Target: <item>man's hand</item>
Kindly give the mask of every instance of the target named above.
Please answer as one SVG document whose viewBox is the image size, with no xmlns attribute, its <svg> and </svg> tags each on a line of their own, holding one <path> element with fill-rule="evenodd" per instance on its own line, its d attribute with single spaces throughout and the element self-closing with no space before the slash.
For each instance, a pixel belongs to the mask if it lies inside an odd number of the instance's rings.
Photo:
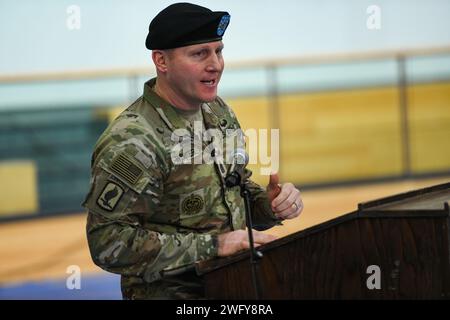
<svg viewBox="0 0 450 320">
<path fill-rule="evenodd" d="M 268 197 L 271 204 L 272 210 L 277 217 L 283 219 L 291 219 L 296 217 L 300 214 L 303 209 L 303 204 L 302 200 L 300 196 L 300 191 L 291 183 L 286 183 L 282 185 L 279 184 L 279 178 L 277 173 L 275 173 L 270 175 L 270 180 L 267 189 Z"/>
<path fill-rule="evenodd" d="M 248 230 L 238 230 L 229 232 L 218 235 L 218 256 L 222 257 L 231 255 L 241 250 L 248 249 L 250 248 L 250 245 L 248 237 Z M 252 230 L 253 234 L 254 246 L 257 247 L 263 244 L 267 243 L 276 239 L 275 236 Z"/>
</svg>

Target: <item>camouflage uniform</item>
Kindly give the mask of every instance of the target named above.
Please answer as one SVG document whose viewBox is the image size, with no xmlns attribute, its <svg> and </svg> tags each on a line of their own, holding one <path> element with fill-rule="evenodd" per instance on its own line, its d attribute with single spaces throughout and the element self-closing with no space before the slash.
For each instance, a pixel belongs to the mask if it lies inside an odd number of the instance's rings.
<svg viewBox="0 0 450 320">
<path fill-rule="evenodd" d="M 157 95 L 152 89 L 157 79 L 152 79 L 144 85 L 144 94 L 113 121 L 98 140 L 92 158 L 92 171 L 91 188 L 83 204 L 88 209 L 87 232 L 89 247 L 93 261 L 104 270 L 122 275 L 121 285 L 123 297 L 127 299 L 165 298 L 201 298 L 203 294 L 202 280 L 195 274 L 194 263 L 199 260 L 217 257 L 217 234 L 245 228 L 245 210 L 243 201 L 239 193 L 239 187 L 225 188 L 223 170 L 229 170 L 229 165 L 207 164 L 185 164 L 175 165 L 171 159 L 171 153 L 176 142 L 171 139 L 172 132 L 177 129 L 192 130 L 175 111 L 173 107 Z M 231 109 L 218 97 L 214 102 L 201 105 L 205 128 L 217 128 L 225 135 L 227 129 L 240 129 L 237 119 Z M 278 222 L 271 210 L 265 189 L 250 181 L 253 199 L 254 223 L 260 230 L 270 228 Z"/>
</svg>

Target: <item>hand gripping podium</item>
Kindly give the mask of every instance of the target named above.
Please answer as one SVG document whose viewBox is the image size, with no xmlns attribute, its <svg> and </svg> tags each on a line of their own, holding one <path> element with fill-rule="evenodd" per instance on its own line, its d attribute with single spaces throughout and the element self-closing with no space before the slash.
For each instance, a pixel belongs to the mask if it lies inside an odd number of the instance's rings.
<svg viewBox="0 0 450 320">
<path fill-rule="evenodd" d="M 358 210 L 279 239 L 258 248 L 265 256 L 258 262 L 257 273 L 262 299 L 450 299 L 449 221 L 450 183 L 430 187 L 359 204 Z M 251 271 L 249 250 L 229 257 L 202 261 L 196 264 L 196 271 L 204 279 L 207 299 L 255 299 L 255 291 Z"/>
</svg>

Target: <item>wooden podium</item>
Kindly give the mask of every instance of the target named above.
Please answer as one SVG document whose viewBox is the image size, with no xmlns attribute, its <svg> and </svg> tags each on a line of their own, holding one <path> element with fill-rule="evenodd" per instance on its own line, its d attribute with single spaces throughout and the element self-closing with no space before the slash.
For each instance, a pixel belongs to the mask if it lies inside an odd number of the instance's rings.
<svg viewBox="0 0 450 320">
<path fill-rule="evenodd" d="M 258 248 L 265 255 L 258 263 L 258 277 L 260 282 L 262 299 L 446 299 L 450 298 L 449 222 L 450 182 L 427 188 L 359 204 L 358 210 L 304 230 L 276 240 Z M 196 272 L 202 276 L 205 282 L 207 299 L 252 299 L 256 297 L 252 280 L 249 250 L 230 257 L 203 261 L 196 265 Z"/>
</svg>

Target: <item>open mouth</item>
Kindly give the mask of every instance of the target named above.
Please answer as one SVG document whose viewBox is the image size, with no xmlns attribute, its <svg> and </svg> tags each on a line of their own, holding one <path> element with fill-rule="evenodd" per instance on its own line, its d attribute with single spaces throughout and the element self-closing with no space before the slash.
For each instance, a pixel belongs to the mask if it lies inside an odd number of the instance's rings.
<svg viewBox="0 0 450 320">
<path fill-rule="evenodd" d="M 216 83 L 216 79 L 211 79 L 209 80 L 201 80 L 202 83 L 208 86 L 214 86 Z"/>
</svg>

